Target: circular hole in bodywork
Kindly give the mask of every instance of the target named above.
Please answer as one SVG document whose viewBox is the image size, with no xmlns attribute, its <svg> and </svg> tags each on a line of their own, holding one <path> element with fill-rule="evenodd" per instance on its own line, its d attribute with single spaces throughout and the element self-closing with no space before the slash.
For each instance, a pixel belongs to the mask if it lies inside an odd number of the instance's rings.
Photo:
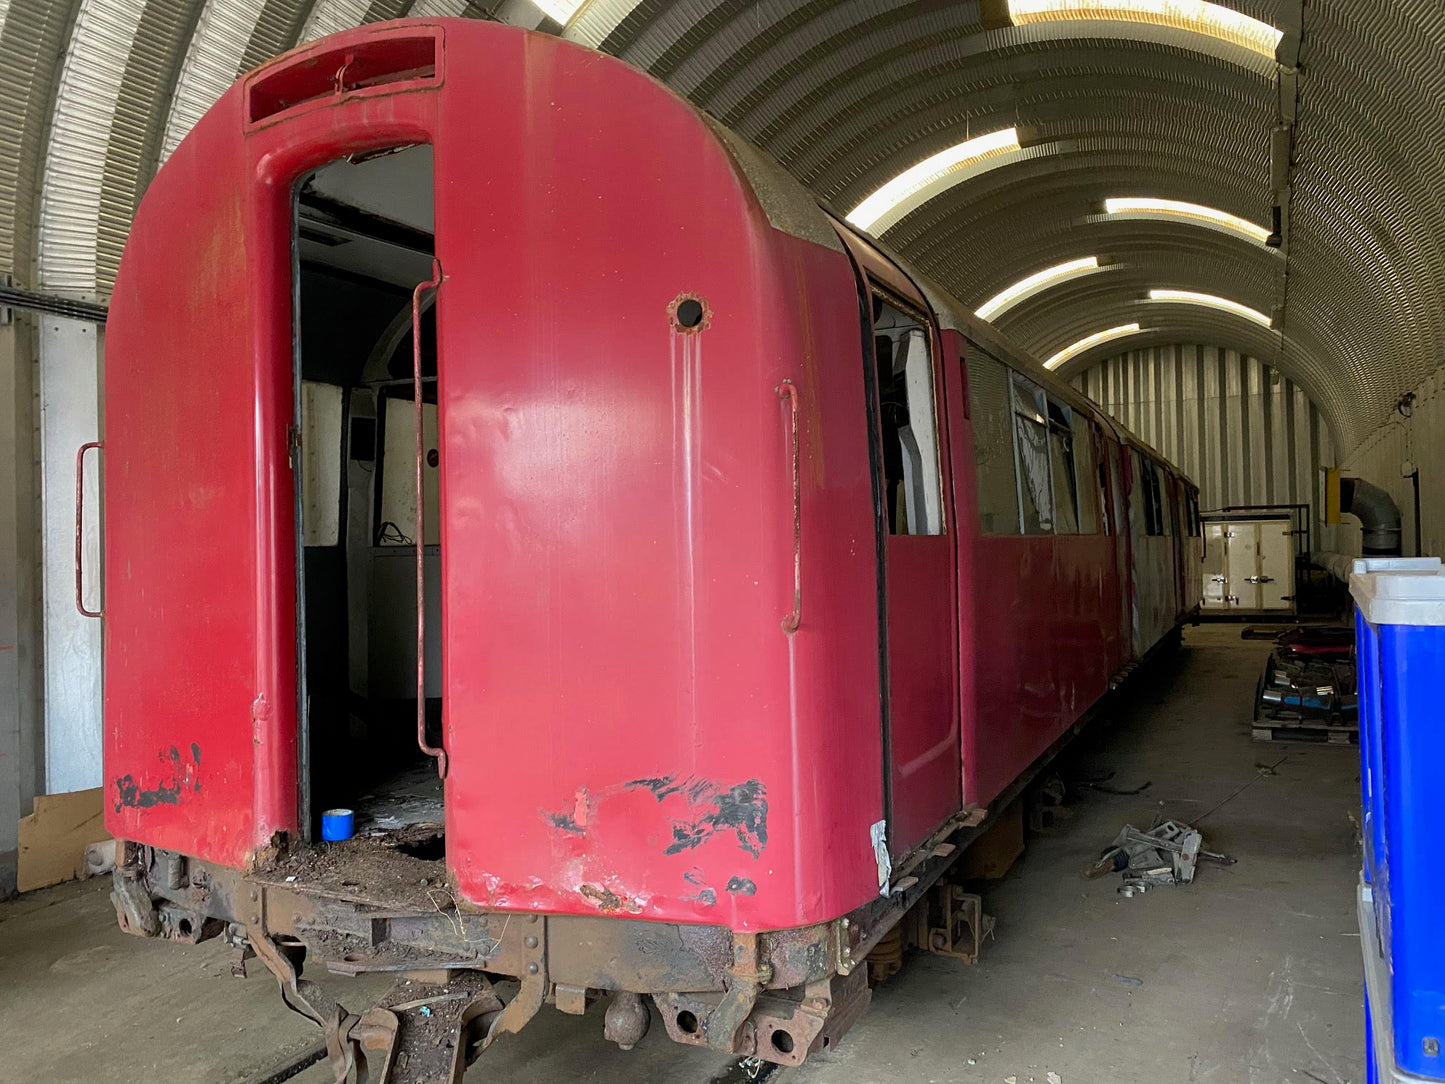
<svg viewBox="0 0 1445 1084">
<path fill-rule="evenodd" d="M 709 326 L 712 313 L 705 300 L 700 295 L 684 293 L 675 298 L 668 307 L 669 318 L 675 330 L 685 334 L 705 331 Z"/>
<path fill-rule="evenodd" d="M 676 1017 L 676 1023 L 679 1031 L 690 1035 L 698 1033 L 699 1023 L 697 1017 L 694 1013 L 688 1010 L 681 1010 Z"/>
<path fill-rule="evenodd" d="M 191 921 L 187 918 L 181 918 L 177 924 L 177 929 L 182 936 L 190 936 L 194 930 Z"/>
<path fill-rule="evenodd" d="M 788 1054 L 793 1052 L 795 1044 L 791 1033 L 785 1030 L 776 1030 L 771 1033 L 770 1039 L 774 1048 L 781 1053 Z"/>
<path fill-rule="evenodd" d="M 687 328 L 692 328 L 701 323 L 704 315 L 704 310 L 701 302 L 693 298 L 688 298 L 679 304 L 677 310 L 677 318 L 680 325 Z"/>
</svg>

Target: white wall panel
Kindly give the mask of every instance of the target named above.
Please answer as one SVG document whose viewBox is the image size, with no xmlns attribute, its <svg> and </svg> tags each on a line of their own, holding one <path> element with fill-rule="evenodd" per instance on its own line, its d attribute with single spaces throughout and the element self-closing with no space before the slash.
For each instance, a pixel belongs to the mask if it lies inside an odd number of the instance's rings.
<svg viewBox="0 0 1445 1084">
<path fill-rule="evenodd" d="M 79 615 L 74 600 L 75 453 L 83 443 L 98 439 L 100 428 L 100 361 L 104 334 L 90 323 L 45 317 L 40 329 L 40 395 L 42 472 L 46 789 L 51 793 L 101 786 L 101 679 L 102 621 Z M 96 452 L 87 454 L 86 514 L 82 544 L 88 608 L 99 609 L 103 595 L 100 564 L 100 463 Z"/>
</svg>

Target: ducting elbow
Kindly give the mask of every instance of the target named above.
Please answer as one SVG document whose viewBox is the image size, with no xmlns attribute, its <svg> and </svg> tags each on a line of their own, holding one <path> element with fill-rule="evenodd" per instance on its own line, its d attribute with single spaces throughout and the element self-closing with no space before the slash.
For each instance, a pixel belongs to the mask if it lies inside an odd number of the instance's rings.
<svg viewBox="0 0 1445 1084">
<path fill-rule="evenodd" d="M 1362 556 L 1397 556 L 1401 554 L 1401 514 L 1397 505 L 1386 491 L 1362 479 L 1354 478 L 1340 478 L 1340 510 L 1354 515 L 1360 520 L 1362 527 Z"/>
</svg>

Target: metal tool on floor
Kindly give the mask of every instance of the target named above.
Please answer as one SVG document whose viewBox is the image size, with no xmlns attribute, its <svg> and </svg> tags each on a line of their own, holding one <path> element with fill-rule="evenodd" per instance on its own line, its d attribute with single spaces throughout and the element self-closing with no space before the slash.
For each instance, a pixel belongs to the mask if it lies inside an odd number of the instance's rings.
<svg viewBox="0 0 1445 1084">
<path fill-rule="evenodd" d="M 1234 860 L 1223 854 L 1203 850 L 1203 834 L 1188 824 L 1171 820 L 1160 821 L 1156 817 L 1156 823 L 1146 832 L 1127 824 L 1094 864 L 1084 872 L 1087 877 L 1096 878 L 1115 872 L 1123 874 L 1122 894 L 1131 896 L 1152 887 L 1193 882 L 1199 859 L 1206 859 L 1224 865 L 1233 864 Z"/>
</svg>

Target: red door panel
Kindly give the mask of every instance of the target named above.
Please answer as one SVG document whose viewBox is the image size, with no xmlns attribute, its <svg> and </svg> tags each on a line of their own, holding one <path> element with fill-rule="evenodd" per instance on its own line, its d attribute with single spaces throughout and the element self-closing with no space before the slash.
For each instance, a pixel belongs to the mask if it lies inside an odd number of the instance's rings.
<svg viewBox="0 0 1445 1084">
<path fill-rule="evenodd" d="M 892 817 L 889 827 L 890 850 L 897 856 L 916 846 L 960 807 L 959 730 L 954 706 L 956 661 L 951 581 L 954 572 L 949 536 L 892 536 L 887 541 L 888 656 L 889 665 Z"/>
<path fill-rule="evenodd" d="M 349 152 L 429 141 L 435 95 L 403 82 L 359 95 L 263 100 L 249 93 L 289 67 L 303 68 L 322 45 L 285 56 L 229 90 L 182 142 L 148 190 L 139 208 L 118 274 L 108 322 L 105 401 L 105 639 L 104 744 L 107 827 L 114 835 L 242 868 L 279 834 L 296 830 L 298 808 L 294 498 L 287 436 L 293 413 L 291 189 L 297 177 Z M 394 27 L 356 32 L 354 41 L 378 42 L 400 33 Z"/>
</svg>

